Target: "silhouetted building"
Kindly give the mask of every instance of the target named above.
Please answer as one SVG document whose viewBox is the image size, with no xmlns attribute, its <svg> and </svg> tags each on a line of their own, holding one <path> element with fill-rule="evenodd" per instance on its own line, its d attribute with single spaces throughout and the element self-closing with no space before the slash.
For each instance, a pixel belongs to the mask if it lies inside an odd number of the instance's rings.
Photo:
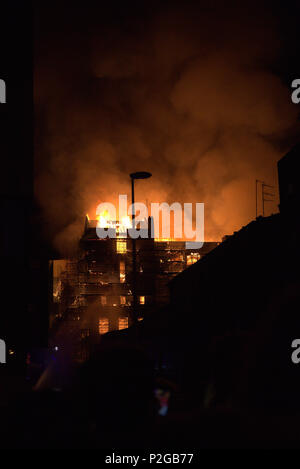
<svg viewBox="0 0 300 469">
<path fill-rule="evenodd" d="M 33 115 L 32 52 L 30 6 L 18 6 L 19 15 L 13 14 L 7 4 L 8 14 L 1 13 L 6 22 L 1 29 L 0 36 L 2 44 L 9 44 L 9 47 L 4 47 L 1 53 L 1 79 L 5 79 L 7 87 L 7 96 L 6 103 L 0 103 L 0 126 L 1 130 L 0 147 L 1 163 L 0 186 L 0 207 L 1 211 L 0 226 L 1 296 L 2 304 L 0 318 L 0 337 L 7 343 L 8 359 L 13 359 L 24 364 L 26 355 L 33 347 L 47 347 L 48 331 L 48 259 L 41 245 L 40 227 L 33 218 L 35 209 L 34 194 L 33 147 Z M 21 42 L 13 31 L 19 31 L 23 38 Z"/>
<path fill-rule="evenodd" d="M 278 162 L 278 174 L 280 198 L 280 212 L 284 220 L 286 228 L 286 235 L 288 238 L 289 242 L 296 243 L 299 237 L 300 229 L 300 222 L 297 213 L 299 212 L 300 202 L 300 144 L 298 144 Z"/>
<path fill-rule="evenodd" d="M 287 211 L 288 212 L 296 211 L 299 209 L 300 199 L 300 144 L 298 144 L 289 152 L 281 159 L 278 162 L 278 174 L 280 198 L 280 210 L 282 213 Z"/>
<path fill-rule="evenodd" d="M 175 277 L 170 284 L 171 296 L 170 315 L 172 315 L 173 333 L 181 344 L 183 358 L 178 374 L 185 388 L 194 392 L 205 406 L 214 403 L 238 405 L 258 405 L 262 407 L 281 407 L 294 405 L 300 386 L 296 368 L 291 359 L 291 342 L 299 336 L 300 324 L 299 309 L 300 273 L 298 205 L 299 195 L 299 147 L 296 147 L 279 162 L 280 205 L 281 213 L 266 217 L 259 217 L 231 236 L 225 237 L 223 242 L 196 263 Z"/>
</svg>

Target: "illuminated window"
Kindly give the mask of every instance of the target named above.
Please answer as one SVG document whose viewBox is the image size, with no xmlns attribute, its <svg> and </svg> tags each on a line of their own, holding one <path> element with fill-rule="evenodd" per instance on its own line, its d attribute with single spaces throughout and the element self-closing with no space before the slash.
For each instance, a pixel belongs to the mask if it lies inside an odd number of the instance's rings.
<svg viewBox="0 0 300 469">
<path fill-rule="evenodd" d="M 88 337 L 89 337 L 90 333 L 90 330 L 88 329 L 82 329 L 81 332 L 81 338 L 84 339 Z"/>
<path fill-rule="evenodd" d="M 128 317 L 120 317 L 118 323 L 119 327 L 119 331 L 120 330 L 128 328 Z"/>
<path fill-rule="evenodd" d="M 117 253 L 123 254 L 121 253 L 126 253 L 127 249 L 127 241 L 124 239 L 117 239 L 116 242 L 117 243 L 116 245 Z"/>
<path fill-rule="evenodd" d="M 120 283 L 125 283 L 126 278 L 125 273 L 121 273 L 120 271 Z"/>
<path fill-rule="evenodd" d="M 99 321 L 99 334 L 101 335 L 107 333 L 109 330 L 109 319 L 107 318 L 100 318 Z"/>
<path fill-rule="evenodd" d="M 140 304 L 145 304 L 145 296 L 140 296 Z"/>
<path fill-rule="evenodd" d="M 125 271 L 125 263 L 124 261 L 120 261 L 120 283 L 125 283 L 126 276 Z"/>
<path fill-rule="evenodd" d="M 103 296 L 102 294 L 101 299 L 101 303 L 102 305 L 106 305 L 107 304 L 107 300 L 106 296 Z"/>
<path fill-rule="evenodd" d="M 141 322 L 139 321 L 143 321 L 143 317 L 138 317 L 138 321 Z"/>
<path fill-rule="evenodd" d="M 120 304 L 122 305 L 126 305 L 126 296 L 120 296 Z"/>
<path fill-rule="evenodd" d="M 191 265 L 198 261 L 200 258 L 200 254 L 198 253 L 192 253 L 189 255 L 187 255 L 187 265 Z"/>
</svg>

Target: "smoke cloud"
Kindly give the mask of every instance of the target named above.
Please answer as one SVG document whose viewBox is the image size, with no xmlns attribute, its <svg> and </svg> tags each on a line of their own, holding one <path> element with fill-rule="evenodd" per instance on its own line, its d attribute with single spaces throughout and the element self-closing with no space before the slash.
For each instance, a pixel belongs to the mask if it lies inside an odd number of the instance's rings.
<svg viewBox="0 0 300 469">
<path fill-rule="evenodd" d="M 37 131 L 36 136 L 36 193 L 43 210 L 48 236 L 62 252 L 70 251 L 75 245 L 82 231 L 86 212 L 93 218 L 97 205 L 102 202 L 116 202 L 119 194 L 130 194 L 129 172 L 143 170 L 152 172 L 152 179 L 136 182 L 136 197 L 140 202 L 205 202 L 205 240 L 217 240 L 246 224 L 255 217 L 255 178 L 277 185 L 277 161 L 291 144 L 297 122 L 297 106 L 292 104 L 289 89 L 275 70 L 282 53 L 280 20 L 269 8 L 239 2 L 232 7 L 226 2 L 193 3 L 189 2 L 159 2 L 134 8 L 130 2 L 123 2 L 128 5 L 114 9 L 86 6 L 85 10 L 63 7 L 41 7 L 36 16 L 36 50 L 35 91 Z M 268 204 L 268 213 L 277 211 L 278 197 L 274 204 Z"/>
</svg>

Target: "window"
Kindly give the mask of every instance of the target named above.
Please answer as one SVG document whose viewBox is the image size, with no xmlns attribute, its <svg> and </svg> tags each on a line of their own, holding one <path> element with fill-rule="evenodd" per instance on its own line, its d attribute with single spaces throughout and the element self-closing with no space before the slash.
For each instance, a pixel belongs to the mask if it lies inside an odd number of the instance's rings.
<svg viewBox="0 0 300 469">
<path fill-rule="evenodd" d="M 125 329 L 128 328 L 128 317 L 120 317 L 118 322 L 119 324 L 119 330 Z"/>
<path fill-rule="evenodd" d="M 145 296 L 140 296 L 139 300 L 140 302 L 140 304 L 145 304 Z"/>
<path fill-rule="evenodd" d="M 90 336 L 90 330 L 88 329 L 81 329 L 81 338 L 84 339 Z"/>
<path fill-rule="evenodd" d="M 126 296 L 120 296 L 120 304 L 122 305 L 126 305 Z"/>
<path fill-rule="evenodd" d="M 107 304 L 107 300 L 106 296 L 102 295 L 101 298 L 101 303 L 103 306 Z"/>
<path fill-rule="evenodd" d="M 116 242 L 116 247 L 117 253 L 124 254 L 122 253 L 126 253 L 127 249 L 127 243 L 126 239 L 117 239 Z"/>
<path fill-rule="evenodd" d="M 125 283 L 126 278 L 125 269 L 125 263 L 124 261 L 120 261 L 120 283 Z"/>
<path fill-rule="evenodd" d="M 126 277 L 125 278 L 125 273 L 121 273 L 120 271 L 120 283 L 125 283 Z"/>
<path fill-rule="evenodd" d="M 109 319 L 107 318 L 100 318 L 99 321 L 99 334 L 101 335 L 107 333 L 109 330 Z"/>
<path fill-rule="evenodd" d="M 187 255 L 187 265 L 191 265 L 198 261 L 200 258 L 200 254 L 198 253 L 190 253 L 190 255 Z"/>
</svg>

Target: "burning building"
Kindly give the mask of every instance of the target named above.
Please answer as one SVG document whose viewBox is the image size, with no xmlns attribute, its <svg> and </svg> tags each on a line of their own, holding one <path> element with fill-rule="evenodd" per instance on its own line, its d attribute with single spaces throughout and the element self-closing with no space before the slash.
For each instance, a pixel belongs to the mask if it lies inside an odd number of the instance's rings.
<svg viewBox="0 0 300 469">
<path fill-rule="evenodd" d="M 90 220 L 87 215 L 85 222 L 84 231 L 79 243 L 77 256 L 71 259 L 52 260 L 53 287 L 53 308 L 51 320 L 51 325 L 54 330 L 62 322 L 67 322 L 72 329 L 76 328 L 80 342 L 97 340 L 97 337 L 110 331 L 125 329 L 133 323 L 134 315 L 139 322 L 149 316 L 156 309 L 168 303 L 169 299 L 169 293 L 168 284 L 173 277 L 195 262 L 215 247 L 217 243 L 210 242 L 204 243 L 201 249 L 186 249 L 185 242 L 154 238 L 150 236 L 152 218 L 148 219 L 148 228 L 149 236 L 145 238 L 139 238 L 135 241 L 136 257 L 136 267 L 133 269 L 133 240 L 120 232 L 120 225 L 115 222 L 116 237 L 101 239 L 97 236 L 96 229 L 98 220 Z M 134 312 L 134 293 L 136 298 L 136 303 Z"/>
</svg>

